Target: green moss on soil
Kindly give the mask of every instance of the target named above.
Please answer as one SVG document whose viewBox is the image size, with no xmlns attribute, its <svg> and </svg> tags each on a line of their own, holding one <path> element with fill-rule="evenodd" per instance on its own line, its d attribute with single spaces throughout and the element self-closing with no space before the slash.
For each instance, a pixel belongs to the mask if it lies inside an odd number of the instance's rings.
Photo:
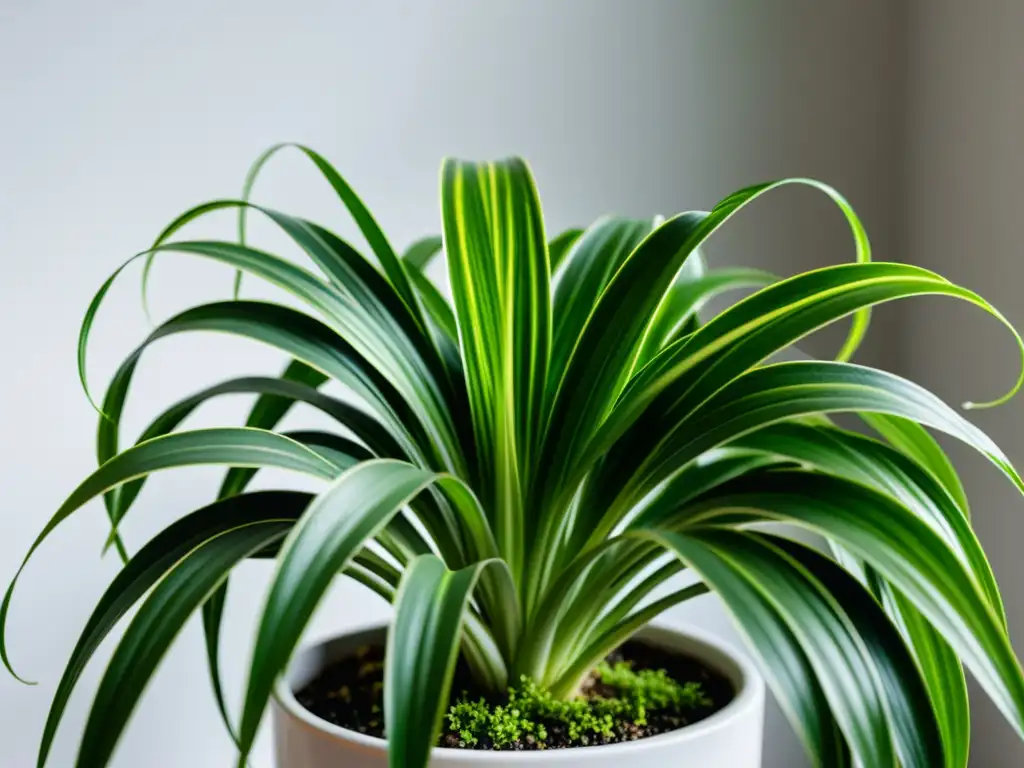
<svg viewBox="0 0 1024 768">
<path fill-rule="evenodd" d="M 643 730 L 652 712 L 684 713 L 689 710 L 710 707 L 712 703 L 698 682 L 678 683 L 663 670 L 647 669 L 636 671 L 629 662 L 602 663 L 596 668 L 593 680 L 588 684 L 589 694 L 567 701 L 558 699 L 524 676 L 519 685 L 508 690 L 507 703 L 494 706 L 482 698 L 475 700 L 459 699 L 449 710 L 446 721 L 450 733 L 440 741 L 444 746 L 503 749 L 524 745 L 542 748 L 557 728 L 561 740 L 583 746 L 615 740 L 625 730 Z M 457 735 L 458 743 L 454 743 L 453 735 Z"/>
<path fill-rule="evenodd" d="M 465 749 L 510 751 L 585 747 L 636 740 L 674 731 L 708 717 L 729 703 L 736 694 L 728 678 L 699 660 L 640 642 L 629 642 L 608 656 L 581 687 L 579 698 L 569 701 L 559 701 L 527 679 L 504 695 L 483 697 L 464 664 L 457 665 L 448 714 L 443 720 L 439 746 Z M 386 738 L 383 710 L 384 646 L 376 645 L 360 649 L 352 656 L 337 660 L 295 695 L 302 706 L 327 722 L 370 736 Z"/>
</svg>

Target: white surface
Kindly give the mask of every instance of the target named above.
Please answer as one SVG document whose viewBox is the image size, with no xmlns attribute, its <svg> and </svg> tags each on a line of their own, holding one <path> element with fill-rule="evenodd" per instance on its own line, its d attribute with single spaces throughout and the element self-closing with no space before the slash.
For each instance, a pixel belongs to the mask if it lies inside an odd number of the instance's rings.
<svg viewBox="0 0 1024 768">
<path fill-rule="evenodd" d="M 516 0 L 381 4 L 332 0 L 183 0 L 176 2 L 0 2 L 0 341 L 5 375 L 0 380 L 1 577 L 6 580 L 52 511 L 91 468 L 95 419 L 78 386 L 74 367 L 77 326 L 94 289 L 122 260 L 144 247 L 171 217 L 199 200 L 236 195 L 249 161 L 278 140 L 302 140 L 320 149 L 352 180 L 398 246 L 438 227 L 436 169 L 442 154 L 484 157 L 523 153 L 535 167 L 551 232 L 613 210 L 636 215 L 706 207 L 740 185 L 802 173 L 826 179 L 844 191 L 864 216 L 880 256 L 892 256 L 899 189 L 899 16 L 886 1 L 822 5 L 811 0 L 646 2 Z M 0 673 L 0 768 L 32 766 L 48 703 L 71 648 L 116 564 L 98 557 L 106 533 L 100 504 L 95 502 L 61 527 L 26 571 L 11 609 L 10 651 L 18 669 L 41 684 L 26 689 Z M 199 625 L 186 628 L 144 697 L 113 762 L 119 768 L 218 768 L 231 764 L 232 748 L 217 719 L 206 680 Z M 712 243 L 711 259 L 752 264 L 785 273 L 851 257 L 842 219 L 816 194 L 793 188 L 759 204 Z M 179 337 L 155 346 L 141 364 L 127 414 L 128 440 L 161 408 L 196 388 L 229 375 L 277 371 L 280 362 L 268 351 L 225 338 Z M 195 469 L 152 479 L 126 523 L 127 541 L 136 546 L 169 520 L 212 499 L 219 475 Z M 272 164 L 257 191 L 260 201 L 322 221 L 347 236 L 354 232 L 316 173 L 292 156 Z M 88 367 L 98 390 L 146 329 L 137 299 L 137 269 L 115 286 L 98 321 Z M 223 648 L 228 690 L 236 704 L 250 647 L 251 625 L 266 587 L 266 566 L 243 566 L 228 606 Z M 171 256 L 155 268 L 154 312 L 159 317 L 198 301 L 227 296 L 231 278 L 225 269 Z M 113 643 L 107 642 L 84 676 L 59 733 L 50 766 L 72 766 L 87 707 Z M 339 586 L 317 619 L 311 637 L 385 616 L 385 607 L 355 586 Z M 773 708 L 768 717 L 766 768 L 795 768 L 804 764 L 795 738 Z M 719 630 L 729 627 L 714 598 L 702 598 L 675 614 Z M 211 404 L 189 424 L 238 423 L 248 403 L 239 399 Z M 229 217 L 195 227 L 194 235 L 232 236 Z M 257 226 L 257 241 L 272 248 L 282 241 Z M 266 740 L 254 767 L 270 765 Z M 891 338 L 877 330 L 872 338 L 882 351 Z"/>
<path fill-rule="evenodd" d="M 659 627 L 648 627 L 638 635 L 657 646 L 696 656 L 725 675 L 733 684 L 736 696 L 727 706 L 704 720 L 671 733 L 637 741 L 591 748 L 537 752 L 478 752 L 456 749 L 434 749 L 430 763 L 432 768 L 614 768 L 626 762 L 636 768 L 660 768 L 671 765 L 718 766 L 733 768 L 761 768 L 765 689 L 762 679 L 746 656 L 723 644 L 719 639 L 688 627 L 685 634 Z M 309 683 L 330 663 L 349 656 L 367 642 L 383 642 L 383 631 L 372 629 L 304 649 L 297 654 L 285 679 L 278 680 L 272 705 L 277 768 L 389 768 L 386 742 L 332 725 L 311 714 L 296 701 L 294 693 Z"/>
</svg>

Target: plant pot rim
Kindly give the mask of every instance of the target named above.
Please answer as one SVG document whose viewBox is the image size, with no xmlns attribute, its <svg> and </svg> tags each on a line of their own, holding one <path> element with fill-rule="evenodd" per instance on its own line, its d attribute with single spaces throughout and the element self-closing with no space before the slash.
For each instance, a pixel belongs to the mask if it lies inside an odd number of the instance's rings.
<svg viewBox="0 0 1024 768">
<path fill-rule="evenodd" d="M 615 753 L 623 758 L 659 746 L 679 745 L 708 736 L 746 714 L 753 708 L 761 708 L 764 697 L 764 683 L 752 662 L 744 655 L 714 635 L 691 627 L 679 628 L 654 623 L 639 631 L 635 637 L 672 650 L 690 653 L 726 675 L 735 686 L 735 696 L 725 707 L 704 719 L 671 732 L 632 741 L 603 745 L 560 749 L 511 752 L 435 747 L 432 754 L 451 763 L 478 765 L 482 761 L 505 765 L 521 765 L 543 761 L 545 765 L 562 761 L 578 761 L 583 753 Z M 274 685 L 273 696 L 277 705 L 304 727 L 314 730 L 322 737 L 357 745 L 363 752 L 374 752 L 386 757 L 387 740 L 349 730 L 323 720 L 299 704 L 292 689 L 290 671 L 279 676 Z M 360 636 L 367 640 L 387 629 L 387 623 L 376 623 L 306 645 L 295 655 L 296 659 L 322 648 Z"/>
</svg>

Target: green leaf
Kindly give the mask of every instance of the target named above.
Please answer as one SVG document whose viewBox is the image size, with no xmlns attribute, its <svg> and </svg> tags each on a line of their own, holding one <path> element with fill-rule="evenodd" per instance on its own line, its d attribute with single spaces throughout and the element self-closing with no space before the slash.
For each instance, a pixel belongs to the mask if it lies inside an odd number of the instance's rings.
<svg viewBox="0 0 1024 768">
<path fill-rule="evenodd" d="M 922 427 L 914 421 L 889 415 L 868 413 L 860 415 L 864 421 L 890 443 L 930 472 L 941 482 L 965 515 L 969 517 L 969 505 L 964 488 L 954 467 L 935 439 Z"/>
<path fill-rule="evenodd" d="M 408 274 L 411 278 L 416 272 L 423 273 L 434 258 L 443 251 L 443 239 L 437 235 L 432 235 L 416 241 L 404 252 L 401 258 L 407 269 Z"/>
<path fill-rule="evenodd" d="M 202 606 L 202 619 L 208 669 L 216 706 L 227 731 L 236 745 L 238 740 L 228 710 L 222 686 L 219 662 L 220 632 L 227 596 L 229 580 L 225 580 Z M 269 430 L 274 428 L 301 397 L 290 397 L 285 393 L 263 391 L 251 408 L 245 426 Z M 287 382 L 286 387 L 293 387 L 306 396 L 306 401 L 319 398 L 318 388 L 327 381 L 328 376 L 298 360 L 291 360 L 281 375 L 280 381 Z M 226 474 L 219 490 L 217 498 L 224 499 L 241 492 L 246 485 L 245 468 L 231 468 Z M 176 407 L 191 412 L 191 408 L 184 401 L 178 403 Z M 206 399 L 199 396 L 192 401 Z"/>
<path fill-rule="evenodd" d="M 922 613 L 964 660 L 991 698 L 1018 732 L 1024 733 L 1024 678 L 998 615 L 986 599 L 978 583 L 947 543 L 924 522 L 888 496 L 854 482 L 806 471 L 785 470 L 739 479 L 692 503 L 676 523 L 713 520 L 736 511 L 754 513 L 763 519 L 780 520 L 813 530 L 833 540 L 876 569 Z"/>
<path fill-rule="evenodd" d="M 642 534 L 660 543 L 700 573 L 701 578 L 719 595 L 734 619 L 760 669 L 784 712 L 816 766 L 827 768 L 852 765 L 848 747 L 836 722 L 829 693 L 824 687 L 819 667 L 776 602 L 771 601 L 763 588 L 697 537 L 663 531 L 649 531 Z"/>
<path fill-rule="evenodd" d="M 113 628 L 132 606 L 197 547 L 225 533 L 247 524 L 297 519 L 313 498 L 310 494 L 286 491 L 264 491 L 218 501 L 179 519 L 163 530 L 140 550 L 117 575 L 93 611 L 71 655 L 55 694 L 42 736 L 37 764 L 41 768 L 45 765 L 52 743 L 71 693 L 94 652 Z"/>
<path fill-rule="evenodd" d="M 439 346 L 458 345 L 458 328 L 454 313 L 448 301 L 424 273 L 427 267 L 443 249 L 443 239 L 439 236 L 430 236 L 414 242 L 402 256 L 402 262 L 406 265 L 409 279 L 416 289 L 418 296 L 427 317 L 433 325 L 435 337 Z"/>
<path fill-rule="evenodd" d="M 690 323 L 704 306 L 718 296 L 731 291 L 768 285 L 779 279 L 772 274 L 761 270 L 741 268 L 719 269 L 691 276 L 687 274 L 687 265 L 701 263 L 691 258 L 686 261 L 679 275 L 666 294 L 651 322 L 637 361 L 637 367 L 641 367 L 652 359 L 661 349 L 696 329 Z"/>
<path fill-rule="evenodd" d="M 1000 449 L 985 435 L 930 392 L 900 377 L 870 368 L 840 363 L 801 361 L 763 366 L 739 377 L 683 420 L 658 422 L 652 415 L 636 423 L 635 441 L 616 448 L 615 474 L 605 473 L 603 493 L 612 493 L 621 482 L 620 501 L 612 505 L 600 529 L 608 526 L 649 489 L 704 452 L 727 443 L 764 426 L 806 414 L 845 412 L 878 412 L 913 419 L 958 438 L 988 457 L 1020 489 L 1024 484 Z M 628 459 L 636 455 L 642 466 Z"/>
<path fill-rule="evenodd" d="M 709 593 L 709 587 L 699 582 L 669 593 L 630 613 L 626 611 L 613 617 L 584 635 L 579 639 L 594 638 L 591 642 L 573 649 L 573 663 L 560 671 L 560 676 L 548 686 L 554 696 L 567 697 L 576 691 L 600 661 L 628 640 L 637 632 L 666 611 L 688 600 Z M 651 586 L 663 586 L 669 577 L 667 568 L 656 573 Z M 672 562 L 673 574 L 682 568 L 680 563 Z M 640 597 L 647 597 L 650 592 L 644 592 Z"/>
<path fill-rule="evenodd" d="M 710 213 L 687 212 L 670 219 L 653 231 L 626 259 L 592 310 L 557 392 L 541 464 L 549 467 L 546 496 L 552 496 L 563 482 L 596 428 L 604 419 L 621 392 L 641 350 L 640 345 L 654 311 L 688 257 L 722 224 L 740 209 L 765 192 L 790 183 L 808 184 L 825 192 L 842 210 L 853 230 L 858 262 L 869 260 L 869 248 L 863 228 L 848 204 L 830 187 L 802 179 L 791 179 L 741 190 L 722 201 Z M 859 309 L 843 352 L 852 354 L 866 328 L 868 316 L 866 309 Z"/>
<path fill-rule="evenodd" d="M 243 190 L 243 200 L 248 201 L 257 178 L 265 163 L 280 150 L 291 147 L 297 149 L 313 162 L 335 192 L 352 217 L 383 268 L 390 282 L 412 312 L 418 311 L 415 296 L 404 268 L 373 216 L 343 177 L 320 155 L 308 147 L 293 143 L 282 143 L 270 147 L 254 162 L 247 175 Z M 245 242 L 246 208 L 242 206 L 239 210 L 239 240 Z M 417 319 L 422 328 L 422 317 Z M 239 289 L 236 281 L 236 297 Z"/>
<path fill-rule="evenodd" d="M 460 481 L 402 462 L 382 459 L 362 463 L 345 472 L 329 489 L 320 495 L 293 529 L 279 555 L 276 573 L 264 608 L 254 648 L 239 735 L 241 767 L 248 755 L 277 674 L 284 668 L 314 610 L 335 574 L 346 567 L 365 542 L 378 535 L 400 510 L 435 482 L 445 489 L 447 498 L 455 505 L 460 518 L 478 523 L 467 523 L 467 534 L 487 537 L 486 523 L 478 502 Z M 501 623 L 494 609 L 489 613 L 499 639 L 503 631 L 518 635 L 512 579 L 499 573 L 481 581 L 481 597 L 493 607 L 502 606 L 507 614 Z M 485 544 L 474 549 L 485 552 L 489 547 Z"/>
<path fill-rule="evenodd" d="M 469 423 L 463 416 L 465 397 L 458 368 L 451 368 L 456 355 L 443 344 L 440 352 L 392 286 L 365 259 L 340 238 L 314 224 L 269 209 L 257 208 L 286 232 L 332 280 L 330 286 L 294 264 L 267 253 L 236 244 L 204 241 L 163 243 L 145 255 L 149 258 L 159 252 L 189 253 L 216 260 L 251 273 L 291 293 L 312 308 L 363 359 L 407 398 L 407 407 L 417 410 L 417 417 L 430 427 L 438 449 L 446 455 L 446 467 L 462 468 L 461 446 L 455 435 L 458 430 L 469 431 Z M 93 320 L 111 284 L 132 259 L 112 274 L 95 296 L 86 314 L 79 337 L 79 363 L 81 380 L 89 395 L 85 374 L 85 355 Z M 254 207 L 243 202 L 227 200 L 207 203 L 180 216 L 182 222 L 221 208 Z"/>
<path fill-rule="evenodd" d="M 789 423 L 782 423 L 758 430 L 734 442 L 733 446 L 766 452 L 778 457 L 784 457 L 810 467 L 871 486 L 904 505 L 941 536 L 971 570 L 985 592 L 990 604 L 1000 616 L 1004 616 L 1004 609 L 994 575 L 978 540 L 964 514 L 944 487 L 926 470 L 894 449 L 863 436 L 830 427 L 819 427 Z"/>
<path fill-rule="evenodd" d="M 434 555 L 424 555 L 411 563 L 402 580 L 395 602 L 395 619 L 389 632 L 385 660 L 385 722 L 389 739 L 389 765 L 393 768 L 426 765 L 448 704 L 452 678 L 459 649 L 463 623 L 471 595 L 482 571 L 489 567 L 508 568 L 501 560 L 489 560 L 452 572 Z"/>
<path fill-rule="evenodd" d="M 171 433 L 199 406 L 212 398 L 226 395 L 257 393 L 261 395 L 246 422 L 246 426 L 261 429 L 272 429 L 288 409 L 297 402 L 306 403 L 329 415 L 354 433 L 374 451 L 398 451 L 397 455 L 389 452 L 384 454 L 401 459 L 401 449 L 383 426 L 372 417 L 353 406 L 299 382 L 281 378 L 246 377 L 226 381 L 201 391 L 179 401 L 160 414 L 143 432 L 136 444 Z M 115 510 L 117 518 L 122 517 L 133 504 L 145 482 L 145 476 L 132 480 L 121 487 Z M 244 488 L 243 478 L 251 477 L 251 468 L 235 468 L 228 472 L 218 494 L 220 499 L 239 492 Z"/>
<path fill-rule="evenodd" d="M 459 328 L 474 431 L 485 479 L 482 491 L 485 505 L 495 510 L 499 549 L 517 578 L 524 560 L 523 489 L 530 485 L 545 403 L 545 383 L 550 349 L 551 308 L 549 298 L 549 266 L 539 201 L 528 168 L 519 160 L 480 165 L 449 160 L 442 167 L 442 208 L 445 245 Z"/>
<path fill-rule="evenodd" d="M 880 594 L 883 606 L 906 639 L 914 654 L 927 687 L 942 736 L 942 741 L 946 754 L 945 768 L 967 768 L 970 747 L 970 713 L 967 684 L 963 667 L 956 653 L 921 613 L 883 578 L 874 573 L 873 582 L 876 593 Z"/>
<path fill-rule="evenodd" d="M 609 217 L 598 221 L 579 236 L 564 257 L 558 277 L 553 300 L 553 342 L 548 386 L 556 389 L 565 373 L 567 364 L 594 309 L 597 301 L 623 263 L 652 229 L 651 221 Z"/>
<path fill-rule="evenodd" d="M 1011 332 L 1024 359 L 1024 343 L 1001 314 L 977 295 L 956 286 L 926 270 L 904 265 L 878 263 L 846 265 L 814 271 L 763 289 L 724 312 L 695 333 L 666 349 L 631 380 L 628 388 L 577 463 L 577 473 L 617 441 L 610 460 L 640 456 L 634 442 L 649 443 L 652 428 L 662 435 L 679 427 L 697 407 L 729 383 L 810 332 L 848 314 L 879 302 L 916 295 L 948 295 L 973 303 L 998 318 Z M 1010 392 L 1002 400 L 1016 392 L 1021 384 L 1020 378 Z"/>
<path fill-rule="evenodd" d="M 76 764 L 77 768 L 103 768 L 108 764 L 121 734 L 145 687 L 160 661 L 188 618 L 217 588 L 236 564 L 284 536 L 294 522 L 288 520 L 249 523 L 220 534 L 192 550 L 163 578 L 140 608 L 115 651 L 95 697 L 85 729 Z"/>
<path fill-rule="evenodd" d="M 805 584 L 808 580 L 843 613 L 849 617 L 879 678 L 877 682 L 885 715 L 890 725 L 900 765 L 904 768 L 935 768 L 945 762 L 946 744 L 934 711 L 928 689 L 913 656 L 897 630 L 888 619 L 870 593 L 848 573 L 834 562 L 802 544 L 771 536 L 749 535 L 748 542 L 756 542 L 766 545 L 763 555 L 774 549 L 779 561 L 789 560 L 794 566 L 793 572 L 802 572 Z M 746 567 L 756 570 L 753 561 L 741 560 Z M 801 594 L 811 591 L 798 585 Z"/>
<path fill-rule="evenodd" d="M 34 552 L 59 524 L 93 498 L 134 478 L 165 469 L 206 464 L 245 466 L 272 466 L 299 472 L 327 480 L 333 479 L 339 470 L 336 466 L 297 442 L 275 433 L 246 428 L 215 428 L 174 434 L 152 440 L 124 451 L 99 468 L 80 484 L 55 513 L 32 544 L 9 587 L 0 606 L 0 656 L 8 670 L 14 673 L 8 658 L 6 644 L 6 620 L 14 588 L 22 571 Z"/>
<path fill-rule="evenodd" d="M 278 564 L 259 624 L 251 665 L 239 735 L 240 743 L 239 766 L 243 766 L 251 748 L 275 678 L 287 663 L 305 627 L 335 574 L 347 565 L 358 550 L 377 533 L 413 498 L 434 481 L 434 473 L 394 460 L 377 460 L 358 465 L 345 473 L 313 503 L 291 532 L 278 558 Z"/>
<path fill-rule="evenodd" d="M 234 334 L 272 346 L 349 386 L 366 402 L 401 442 L 404 450 L 411 456 L 439 463 L 443 460 L 434 456 L 434 444 L 427 431 L 393 384 L 325 325 L 308 316 L 284 306 L 260 302 L 232 301 L 197 306 L 180 313 L 160 326 L 123 362 L 109 387 L 116 392 L 124 392 L 133 373 L 136 361 L 148 346 L 159 339 L 184 332 L 204 331 Z M 115 414 L 107 414 L 116 422 Z"/>
<path fill-rule="evenodd" d="M 454 312 L 448 302 L 440 292 L 424 274 L 415 271 L 410 273 L 410 279 L 417 289 L 419 297 L 428 316 L 436 329 L 447 339 L 454 343 L 458 340 L 458 327 Z"/>
<path fill-rule="evenodd" d="M 557 235 L 549 241 L 548 247 L 550 267 L 553 274 L 560 268 L 571 248 L 582 234 L 583 230 L 576 228 L 570 228 Z"/>
</svg>

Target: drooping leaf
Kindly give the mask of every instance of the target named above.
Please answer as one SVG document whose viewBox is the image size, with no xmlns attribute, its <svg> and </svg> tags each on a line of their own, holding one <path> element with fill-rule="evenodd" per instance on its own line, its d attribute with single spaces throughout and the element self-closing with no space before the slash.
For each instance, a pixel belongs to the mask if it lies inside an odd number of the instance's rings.
<svg viewBox="0 0 1024 768">
<path fill-rule="evenodd" d="M 443 250 L 443 239 L 437 235 L 432 235 L 416 241 L 406 249 L 401 258 L 411 277 L 414 272 L 423 273 L 429 265 Z"/>
<path fill-rule="evenodd" d="M 281 143 L 268 148 L 253 164 L 247 175 L 243 190 L 243 200 L 248 201 L 257 178 L 265 164 L 282 149 L 295 148 L 311 160 L 331 186 L 352 217 L 383 268 L 385 273 L 399 295 L 412 310 L 416 308 L 414 293 L 400 261 L 373 216 L 345 179 L 320 155 L 310 148 L 294 143 Z M 245 242 L 246 208 L 239 208 L 239 239 Z M 236 282 L 236 296 L 239 287 Z"/>
<path fill-rule="evenodd" d="M 890 497 L 860 484 L 836 477 L 800 470 L 782 470 L 732 481 L 694 502 L 674 523 L 678 525 L 707 521 L 738 511 L 753 513 L 753 519 L 782 520 L 817 532 L 838 543 L 879 572 L 921 612 L 965 662 L 984 689 L 1018 732 L 1024 732 L 1024 678 L 1000 619 L 966 566 L 944 540 L 920 519 Z"/>
<path fill-rule="evenodd" d="M 408 464 L 387 460 L 379 460 L 358 465 L 344 474 L 313 503 L 291 532 L 278 558 L 278 564 L 259 624 L 246 691 L 243 713 L 239 730 L 240 750 L 239 767 L 243 766 L 251 748 L 276 676 L 285 666 L 314 610 L 335 574 L 407 503 L 434 480 L 433 473 Z"/>
<path fill-rule="evenodd" d="M 772 602 L 760 587 L 698 538 L 676 533 L 658 532 L 647 534 L 684 559 L 721 598 L 735 620 L 738 628 L 784 712 L 817 767 L 828 768 L 852 765 L 849 750 L 832 710 L 832 705 L 815 664 L 792 626 L 776 603 Z"/>
<path fill-rule="evenodd" d="M 105 768 L 127 722 L 152 674 L 188 618 L 214 591 L 236 564 L 287 533 L 293 521 L 284 520 L 249 523 L 218 535 L 192 550 L 162 579 L 140 608 L 115 651 L 97 692 L 85 729 L 76 764 L 77 768 Z"/>
<path fill-rule="evenodd" d="M 44 527 L 31 546 L 0 604 L 0 654 L 6 667 L 14 674 L 8 658 L 6 646 L 6 621 L 12 595 L 19 576 L 34 552 L 59 524 L 93 498 L 135 477 L 170 468 L 210 464 L 241 466 L 272 466 L 302 473 L 330 481 L 339 470 L 330 462 L 295 441 L 271 432 L 245 428 L 215 428 L 173 434 L 157 438 L 124 451 L 93 472 L 65 501 Z"/>
<path fill-rule="evenodd" d="M 42 736 L 37 765 L 43 768 L 70 696 L 81 674 L 97 647 L 132 606 L 197 547 L 227 532 L 232 532 L 241 526 L 269 522 L 295 520 L 309 504 L 312 498 L 310 494 L 287 491 L 263 491 L 221 500 L 176 521 L 162 531 L 142 548 L 117 575 L 95 608 L 72 653 L 56 691 Z"/>
<path fill-rule="evenodd" d="M 1003 603 L 990 566 L 979 543 L 964 514 L 954 499 L 932 474 L 894 449 L 862 436 L 830 427 L 820 427 L 782 422 L 746 435 L 731 445 L 790 459 L 810 467 L 871 486 L 897 500 L 917 515 L 942 537 L 972 571 L 988 598 L 990 604 L 1000 616 L 1004 615 Z"/>
<path fill-rule="evenodd" d="M 969 503 L 961 481 L 952 463 L 932 436 L 919 423 L 903 418 L 882 414 L 867 413 L 860 416 L 863 420 L 890 443 L 933 474 L 946 488 L 964 514 L 969 516 Z"/>
<path fill-rule="evenodd" d="M 844 199 L 827 186 L 801 179 L 792 179 L 742 190 L 721 201 L 710 213 L 688 212 L 670 219 L 656 229 L 626 259 L 592 311 L 558 389 L 542 462 L 553 464 L 547 478 L 550 487 L 566 476 L 566 469 L 619 396 L 640 351 L 639 347 L 652 313 L 687 258 L 723 223 L 748 203 L 770 190 L 789 183 L 809 184 L 823 191 L 837 203 L 849 222 L 854 236 L 857 262 L 866 261 L 870 253 L 866 235 L 858 219 Z M 866 309 L 860 308 L 845 349 L 850 353 L 855 349 L 866 327 L 868 315 Z"/>
<path fill-rule="evenodd" d="M 695 275 L 687 275 L 687 267 L 691 262 L 698 265 L 702 262 L 690 258 L 684 263 L 684 267 L 666 294 L 651 323 L 636 363 L 637 368 L 641 367 L 652 359 L 660 350 L 697 329 L 691 322 L 705 305 L 717 297 L 731 291 L 768 285 L 779 279 L 770 273 L 761 270 L 740 268 L 727 268 L 701 272 Z"/>
<path fill-rule="evenodd" d="M 426 764 L 434 740 L 448 705 L 451 681 L 460 644 L 465 613 L 476 582 L 485 568 L 508 568 L 501 560 L 484 561 L 452 572 L 434 555 L 424 555 L 411 563 L 403 578 L 395 602 L 396 615 L 389 633 L 385 658 L 385 723 L 389 736 L 389 765 L 393 768 Z"/>
</svg>

